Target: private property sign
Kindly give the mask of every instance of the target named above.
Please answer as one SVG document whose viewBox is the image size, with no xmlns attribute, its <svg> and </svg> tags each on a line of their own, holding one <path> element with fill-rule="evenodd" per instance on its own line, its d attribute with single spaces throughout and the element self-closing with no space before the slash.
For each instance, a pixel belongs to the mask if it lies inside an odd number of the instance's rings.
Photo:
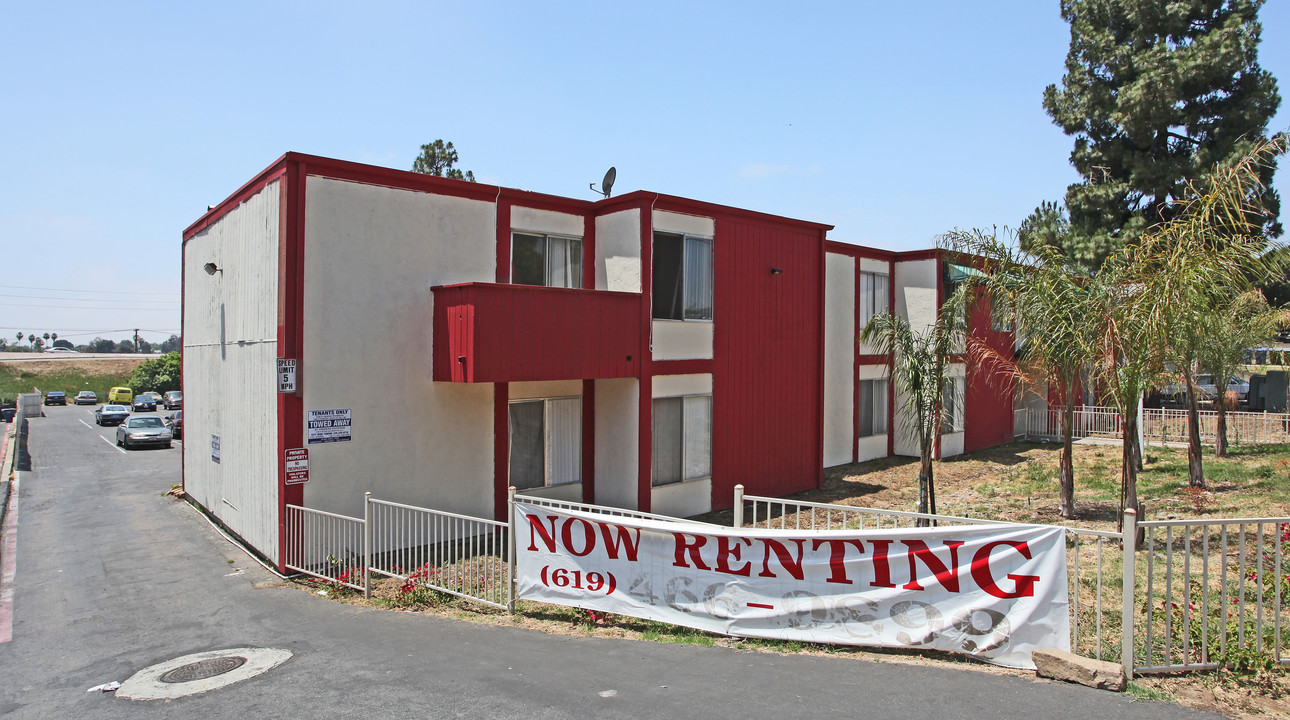
<svg viewBox="0 0 1290 720">
<path fill-rule="evenodd" d="M 691 523 L 631 518 L 527 504 L 518 499 L 514 505 L 517 593 L 523 598 L 656 620 L 730 635 L 839 644 L 932 649 L 964 653 L 1004 666 L 1032 668 L 1031 651 L 1040 648 L 1070 649 L 1064 532 L 1061 528 L 1025 525 L 984 525 L 876 530 L 812 531 L 739 529 Z"/>
<path fill-rule="evenodd" d="M 352 409 L 328 409 L 324 410 L 309 410 L 307 418 L 307 444 L 315 444 L 335 442 L 347 442 L 351 440 L 352 420 Z"/>
<path fill-rule="evenodd" d="M 308 448 L 296 448 L 294 449 L 286 449 L 284 454 L 285 484 L 289 485 L 305 483 L 309 481 L 308 468 Z"/>
</svg>

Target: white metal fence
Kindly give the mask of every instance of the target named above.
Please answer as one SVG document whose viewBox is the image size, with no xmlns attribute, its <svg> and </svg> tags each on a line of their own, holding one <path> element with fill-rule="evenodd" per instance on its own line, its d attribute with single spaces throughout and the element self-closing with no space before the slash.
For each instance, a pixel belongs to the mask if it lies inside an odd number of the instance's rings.
<svg viewBox="0 0 1290 720">
<path fill-rule="evenodd" d="M 1290 557 L 1290 517 L 1239 519 L 1138 521 L 1128 512 L 1122 533 L 1062 527 L 1066 534 L 1072 651 L 1121 664 L 1132 674 L 1206 670 L 1260 655 L 1290 666 Z M 496 607 L 514 610 L 514 527 L 501 522 L 374 499 L 366 495 L 362 519 L 296 506 L 287 506 L 286 568 L 370 594 L 373 574 L 402 580 L 406 587 L 423 587 Z M 1004 521 L 796 501 L 744 494 L 742 486 L 735 486 L 733 526 L 813 531 L 912 527 L 919 520 L 952 525 L 1000 524 Z M 512 494 L 511 499 L 542 506 L 599 512 L 624 517 L 679 521 L 662 515 Z"/>
<path fill-rule="evenodd" d="M 370 573 L 402 580 L 404 590 L 419 586 L 501 608 L 512 608 L 514 602 L 509 562 L 508 523 L 373 499 L 368 493 L 366 497 L 365 526 L 368 532 L 370 552 L 365 563 Z M 365 584 L 370 595 L 370 580 Z"/>
<path fill-rule="evenodd" d="M 1243 412 L 1226 412 L 1228 444 L 1265 444 L 1290 442 L 1290 414 Z M 1118 410 L 1108 407 L 1080 406 L 1075 409 L 1072 425 L 1072 439 L 1091 437 L 1122 438 L 1123 424 Z M 1143 410 L 1143 434 L 1146 442 L 1188 442 L 1187 410 L 1163 408 Z M 1060 408 L 1016 410 L 1014 414 L 1014 436 L 1048 440 L 1061 440 L 1062 434 Z M 1203 410 L 1198 413 L 1201 442 L 1213 443 L 1217 436 L 1217 411 Z"/>
<path fill-rule="evenodd" d="M 1152 521 L 1139 523 L 1130 511 L 1123 532 L 1062 527 L 1066 531 L 1072 650 L 1079 654 L 1122 664 L 1131 673 L 1145 674 L 1213 669 L 1252 654 L 1268 653 L 1278 664 L 1290 665 L 1290 608 L 1290 558 L 1282 559 L 1290 543 L 1290 518 Z M 736 485 L 733 526 L 807 530 L 820 530 L 911 527 L 919 518 L 950 525 L 999 523 L 993 520 L 832 505 L 747 495 Z M 1135 545 L 1139 530 L 1146 536 L 1141 547 Z"/>
</svg>

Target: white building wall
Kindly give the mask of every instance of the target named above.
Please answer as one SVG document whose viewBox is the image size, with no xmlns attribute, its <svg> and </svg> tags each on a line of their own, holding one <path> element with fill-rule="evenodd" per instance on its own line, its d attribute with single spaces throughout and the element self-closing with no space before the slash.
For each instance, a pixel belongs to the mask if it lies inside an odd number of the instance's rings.
<svg viewBox="0 0 1290 720">
<path fill-rule="evenodd" d="M 523 207 L 513 206 L 511 210 L 511 230 L 519 232 L 526 231 L 575 237 L 582 237 L 584 233 L 584 221 L 581 215 L 557 212 Z"/>
<path fill-rule="evenodd" d="M 642 285 L 640 222 L 640 209 L 631 209 L 599 216 L 595 219 L 596 237 L 595 259 L 596 289 L 623 292 L 640 293 Z"/>
<path fill-rule="evenodd" d="M 639 420 L 640 384 L 637 378 L 595 380 L 595 492 L 597 504 L 632 509 L 638 508 L 639 438 L 638 434 Z"/>
<path fill-rule="evenodd" d="M 277 393 L 276 386 L 280 181 L 274 181 L 186 242 L 184 261 L 183 373 L 185 394 L 184 483 L 188 494 L 269 559 L 278 561 Z M 220 437 L 220 463 L 212 461 L 212 435 Z M 202 266 L 213 261 L 222 271 L 208 276 Z"/>
<path fill-rule="evenodd" d="M 824 467 L 830 467 L 851 462 L 854 427 L 854 363 L 857 350 L 855 334 L 856 293 L 855 282 L 855 258 L 829 252 L 826 256 L 825 280 L 824 397 Z"/>
<path fill-rule="evenodd" d="M 925 332 L 934 323 L 938 308 L 937 291 L 940 279 L 937 274 L 937 264 L 935 259 L 899 262 L 894 264 L 895 312 L 907 318 L 913 331 L 917 333 Z M 895 416 L 892 429 L 896 432 L 894 451 L 896 455 L 919 456 L 917 442 L 908 426 L 911 420 L 904 409 L 907 401 L 903 394 L 897 391 L 895 401 Z"/>
<path fill-rule="evenodd" d="M 715 222 L 713 218 L 655 210 L 652 215 L 652 225 L 655 230 L 667 232 L 687 234 L 711 238 L 715 236 Z"/>
<path fill-rule="evenodd" d="M 352 515 L 361 514 L 363 492 L 378 486 L 380 499 L 487 517 L 493 515 L 493 385 L 432 381 L 432 285 L 496 281 L 496 211 L 494 203 L 315 177 L 307 178 L 304 296 L 304 346 L 300 372 L 305 410 L 348 408 L 353 410 L 352 441 L 310 445 L 310 480 L 305 490 L 305 506 Z"/>
<path fill-rule="evenodd" d="M 713 359 L 714 323 L 709 321 L 652 320 L 651 337 L 652 358 L 656 360 Z"/>
</svg>

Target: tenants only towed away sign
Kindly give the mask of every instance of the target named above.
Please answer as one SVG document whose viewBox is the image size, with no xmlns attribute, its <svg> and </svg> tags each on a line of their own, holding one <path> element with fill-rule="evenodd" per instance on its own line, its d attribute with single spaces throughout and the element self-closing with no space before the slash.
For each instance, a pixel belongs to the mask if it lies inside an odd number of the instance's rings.
<svg viewBox="0 0 1290 720">
<path fill-rule="evenodd" d="M 650 619 L 736 636 L 854 645 L 931 649 L 965 653 L 1003 666 L 1034 668 L 1030 653 L 1037 648 L 1069 649 L 1068 599 L 1064 531 L 1055 527 L 1001 524 L 877 530 L 805 531 L 750 529 L 632 518 L 526 504 L 521 500 L 514 503 L 518 596 L 523 598 Z"/>
<path fill-rule="evenodd" d="M 307 420 L 307 444 L 315 444 L 335 442 L 346 442 L 351 440 L 352 418 L 352 409 L 329 409 L 325 410 L 309 410 Z"/>
</svg>

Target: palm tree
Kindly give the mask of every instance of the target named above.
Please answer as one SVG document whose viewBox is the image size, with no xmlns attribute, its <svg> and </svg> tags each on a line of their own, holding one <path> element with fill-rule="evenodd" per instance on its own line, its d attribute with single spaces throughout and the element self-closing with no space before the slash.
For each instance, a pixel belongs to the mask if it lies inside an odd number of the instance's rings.
<svg viewBox="0 0 1290 720">
<path fill-rule="evenodd" d="M 1080 264 L 1061 254 L 1052 243 L 1034 243 L 1034 253 L 1022 253 L 1013 243 L 1000 240 L 996 231 L 949 232 L 943 239 L 956 250 L 980 257 L 990 272 L 975 279 L 985 289 L 995 313 L 1009 316 L 1017 336 L 1025 340 L 1016 357 L 1005 355 L 971 335 L 966 343 L 970 354 L 979 366 L 994 368 L 994 372 L 1044 397 L 1047 384 L 1052 384 L 1061 403 L 1061 425 L 1062 447 L 1059 468 L 1059 513 L 1065 518 L 1074 519 L 1073 432 L 1074 408 L 1083 373 L 1093 359 L 1089 318 L 1092 312 L 1093 285 L 1095 281 Z"/>
<path fill-rule="evenodd" d="M 19 331 L 21 332 L 16 333 L 16 335 L 17 343 L 20 344 L 22 340 L 25 336 L 23 332 Z"/>
<path fill-rule="evenodd" d="M 1223 457 L 1227 455 L 1227 406 L 1225 400 L 1227 380 L 1235 375 L 1245 362 L 1244 356 L 1246 349 L 1257 345 L 1273 337 L 1280 327 L 1290 322 L 1290 308 L 1271 308 L 1260 290 L 1255 289 L 1236 296 L 1219 306 L 1206 320 L 1203 334 L 1206 340 L 1199 357 L 1198 366 L 1214 378 L 1218 395 L 1214 402 L 1217 413 L 1216 442 L 1216 456 Z"/>
<path fill-rule="evenodd" d="M 963 283 L 938 311 L 936 321 L 929 327 L 918 330 L 913 329 L 906 318 L 895 314 L 875 314 L 861 332 L 858 342 L 876 347 L 893 356 L 892 378 L 908 419 L 901 430 L 918 445 L 920 460 L 918 513 L 936 515 L 935 489 L 932 463 L 935 444 L 947 415 L 944 401 L 950 380 L 947 372 L 955 356 L 963 353 L 967 324 L 967 309 L 970 287 Z M 921 518 L 916 522 L 920 527 L 929 525 L 929 519 Z"/>
</svg>

